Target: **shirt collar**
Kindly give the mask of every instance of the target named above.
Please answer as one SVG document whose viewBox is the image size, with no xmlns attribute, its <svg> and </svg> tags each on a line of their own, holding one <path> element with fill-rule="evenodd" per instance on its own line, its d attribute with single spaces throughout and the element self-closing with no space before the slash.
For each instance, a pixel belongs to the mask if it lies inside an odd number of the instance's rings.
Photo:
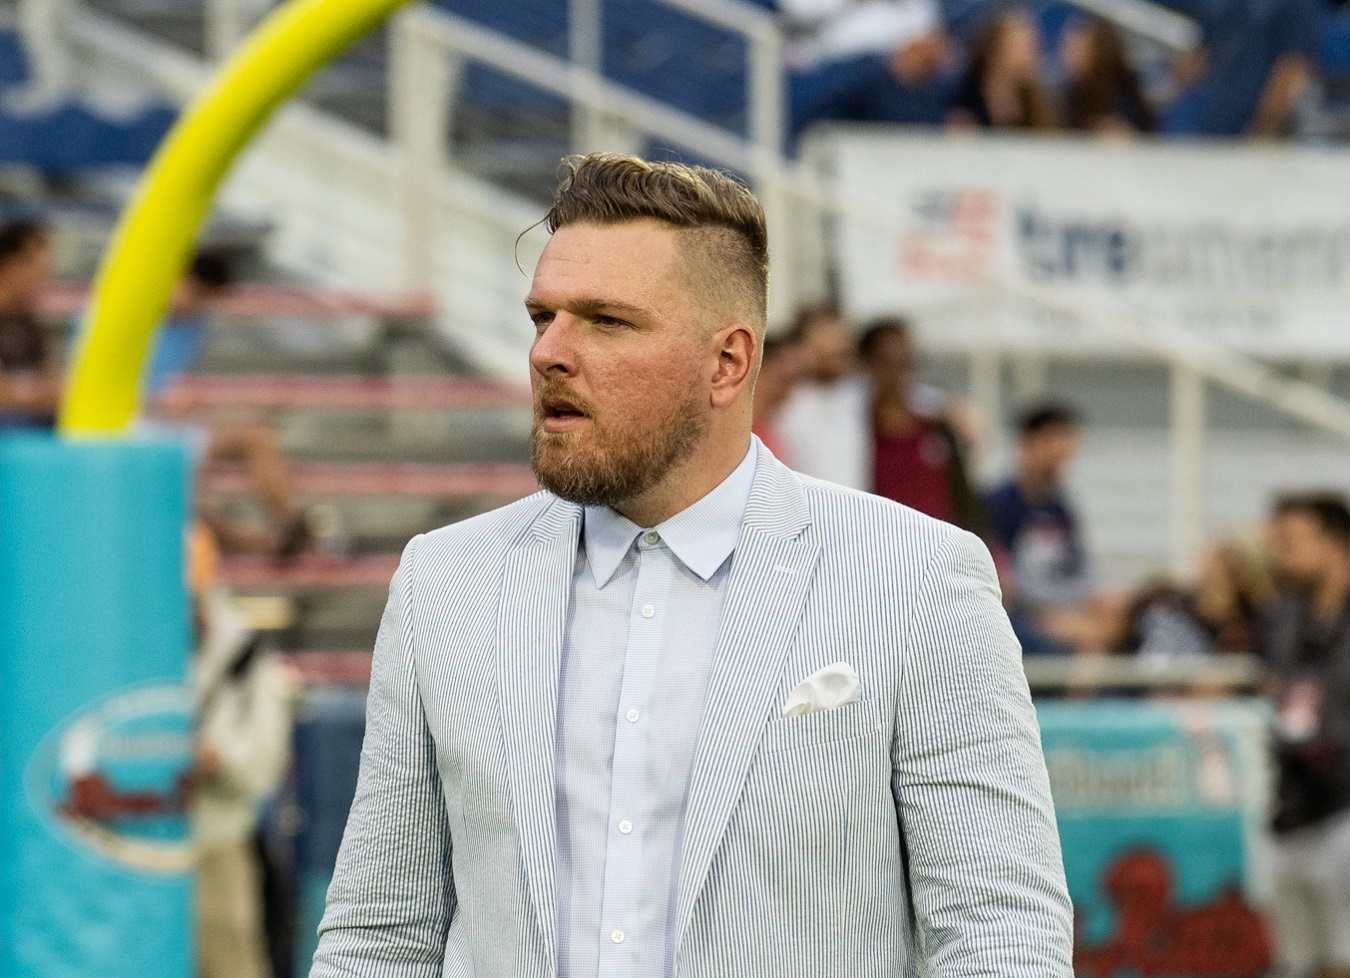
<svg viewBox="0 0 1350 978">
<path fill-rule="evenodd" d="M 735 470 L 721 483 L 701 499 L 657 526 L 652 528 L 683 564 L 707 582 L 734 550 L 753 484 L 757 461 L 756 446 L 753 439 L 751 447 Z M 607 507 L 587 506 L 585 510 L 583 532 L 587 560 L 597 588 L 605 588 L 643 528 Z"/>
</svg>

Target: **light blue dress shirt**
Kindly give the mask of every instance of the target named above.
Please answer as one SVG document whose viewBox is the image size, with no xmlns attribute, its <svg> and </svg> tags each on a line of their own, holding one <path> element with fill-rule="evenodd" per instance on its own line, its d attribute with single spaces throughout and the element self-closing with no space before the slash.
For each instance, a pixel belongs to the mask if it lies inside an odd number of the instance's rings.
<svg viewBox="0 0 1350 978">
<path fill-rule="evenodd" d="M 560 978 L 662 978 L 673 973 L 675 909 L 687 791 L 732 558 L 755 475 L 756 457 L 753 444 L 743 461 L 716 489 L 683 511 L 647 531 L 606 507 L 587 507 L 572 583 L 560 675 L 556 733 L 557 903 Z"/>
</svg>

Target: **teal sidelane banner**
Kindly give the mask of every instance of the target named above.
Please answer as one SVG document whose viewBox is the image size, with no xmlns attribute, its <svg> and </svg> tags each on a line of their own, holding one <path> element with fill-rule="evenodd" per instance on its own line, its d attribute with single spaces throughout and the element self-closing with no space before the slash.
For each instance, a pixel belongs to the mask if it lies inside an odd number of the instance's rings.
<svg viewBox="0 0 1350 978">
<path fill-rule="evenodd" d="M 1075 917 L 1075 973 L 1078 978 L 1262 978 L 1273 966 L 1273 945 L 1260 909 L 1263 903 L 1261 861 L 1269 796 L 1268 759 L 1269 707 L 1258 700 L 1130 701 L 1038 702 L 1037 706 Z"/>
<path fill-rule="evenodd" d="M 179 444 L 114 441 L 65 441 L 47 436 L 0 437 L 0 975 L 52 978 L 184 978 L 192 973 L 190 853 L 187 812 L 190 797 L 191 733 L 184 683 L 190 631 L 183 559 L 189 503 L 187 452 Z"/>
</svg>

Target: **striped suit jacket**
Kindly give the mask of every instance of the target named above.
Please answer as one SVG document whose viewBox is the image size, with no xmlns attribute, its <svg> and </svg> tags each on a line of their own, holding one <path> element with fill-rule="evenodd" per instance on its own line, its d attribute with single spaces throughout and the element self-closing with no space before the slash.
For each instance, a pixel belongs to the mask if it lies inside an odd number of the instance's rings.
<svg viewBox="0 0 1350 978">
<path fill-rule="evenodd" d="M 1071 914 L 1036 721 L 988 553 L 971 535 L 882 499 L 799 476 L 759 445 L 758 469 L 733 562 L 691 780 L 678 886 L 676 974 L 681 978 L 922 975 L 1057 978 L 1071 976 Z M 393 582 L 376 647 L 359 781 L 328 899 L 312 976 L 551 978 L 555 973 L 554 731 L 559 664 L 582 509 L 542 492 L 520 502 L 412 540 Z M 784 718 L 780 704 L 803 678 L 841 659 L 853 665 L 863 685 L 862 700 L 833 710 Z"/>
</svg>

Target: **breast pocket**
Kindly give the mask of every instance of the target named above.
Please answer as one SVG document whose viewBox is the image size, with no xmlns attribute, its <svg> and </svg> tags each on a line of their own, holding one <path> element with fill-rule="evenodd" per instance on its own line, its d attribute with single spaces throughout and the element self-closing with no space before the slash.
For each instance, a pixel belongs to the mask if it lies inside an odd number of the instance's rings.
<svg viewBox="0 0 1350 978">
<path fill-rule="evenodd" d="M 866 699 L 832 709 L 817 711 L 798 716 L 772 718 L 766 725 L 761 743 L 761 751 L 766 754 L 783 751 L 804 749 L 857 738 L 882 731 L 885 723 L 880 700 Z"/>
</svg>

